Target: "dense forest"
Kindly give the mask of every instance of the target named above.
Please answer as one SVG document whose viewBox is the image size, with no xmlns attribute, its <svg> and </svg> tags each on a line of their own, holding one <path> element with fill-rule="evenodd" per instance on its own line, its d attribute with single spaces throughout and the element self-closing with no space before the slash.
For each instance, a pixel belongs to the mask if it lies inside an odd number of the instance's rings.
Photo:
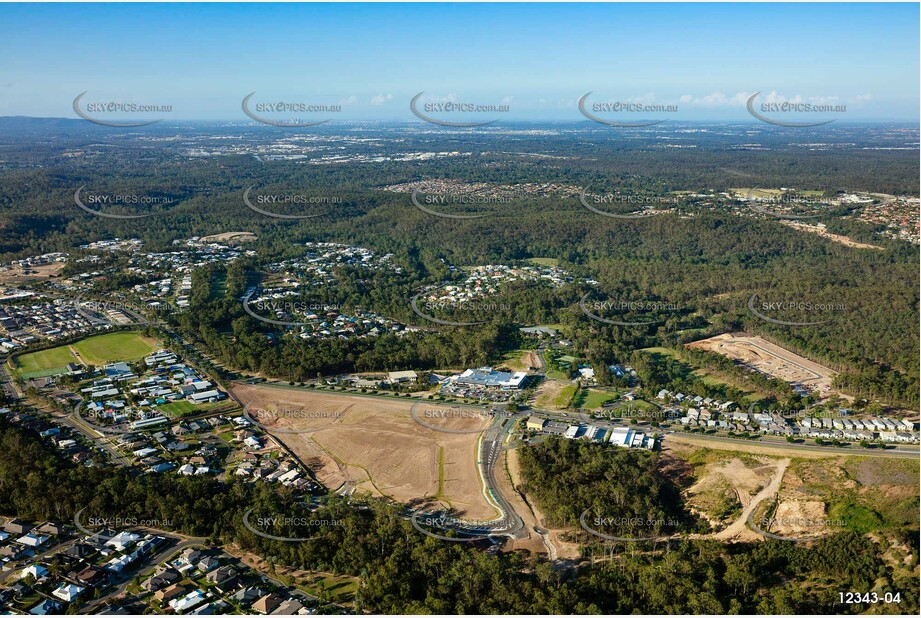
<svg viewBox="0 0 921 618">
<path fill-rule="evenodd" d="M 623 449 L 606 443 L 602 444 L 553 436 L 542 443 L 520 450 L 520 461 L 525 493 L 536 499 L 548 523 L 556 527 L 579 528 L 581 515 L 588 511 L 585 521 L 591 530 L 618 537 L 643 538 L 666 536 L 692 530 L 707 531 L 706 522 L 698 522 L 684 507 L 679 487 L 665 474 L 657 453 L 631 449 Z"/>
<path fill-rule="evenodd" d="M 625 548 L 614 549 L 612 560 L 563 569 L 521 553 L 491 555 L 462 543 L 446 543 L 416 532 L 397 506 L 372 500 L 366 509 L 355 509 L 331 496 L 327 505 L 310 514 L 292 496 L 273 486 L 233 482 L 225 484 L 212 478 L 153 475 L 133 476 L 123 469 L 78 467 L 64 461 L 30 435 L 0 419 L 0 512 L 31 519 L 51 518 L 70 523 L 81 508 L 85 516 L 154 519 L 170 522 L 175 530 L 219 542 L 234 542 L 282 564 L 360 576 L 357 609 L 377 613 L 649 613 L 653 614 L 722 613 L 804 614 L 857 613 L 871 609 L 865 605 L 840 605 L 839 591 L 900 591 L 901 604 L 872 606 L 873 612 L 913 614 L 918 612 L 917 579 L 899 579 L 880 557 L 885 547 L 855 533 L 844 533 L 807 546 L 779 541 L 733 545 L 687 540 L 654 552 L 631 552 Z M 252 508 L 255 515 L 279 515 L 338 522 L 310 529 L 271 530 L 281 536 L 316 536 L 323 540 L 298 543 L 272 541 L 256 535 L 242 524 L 243 514 Z M 903 541 L 918 551 L 918 532 L 905 531 Z M 651 487 L 649 478 L 634 485 Z M 577 463 L 580 457 L 567 457 L 566 462 Z M 573 479 L 571 470 L 560 471 Z"/>
</svg>

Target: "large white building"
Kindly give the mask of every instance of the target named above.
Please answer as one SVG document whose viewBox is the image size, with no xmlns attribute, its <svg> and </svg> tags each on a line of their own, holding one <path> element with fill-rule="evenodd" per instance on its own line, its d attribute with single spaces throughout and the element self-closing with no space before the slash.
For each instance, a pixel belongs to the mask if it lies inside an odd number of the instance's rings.
<svg viewBox="0 0 921 618">
<path fill-rule="evenodd" d="M 456 384 L 462 385 L 486 387 L 506 389 L 521 389 L 528 376 L 527 372 L 519 371 L 513 373 L 496 371 L 491 367 L 481 367 L 474 369 L 468 369 L 458 376 L 453 376 L 447 380 Z"/>
<path fill-rule="evenodd" d="M 653 436 L 647 436 L 644 432 L 640 432 L 626 427 L 618 427 L 611 430 L 611 434 L 609 438 L 609 442 L 623 448 L 643 448 L 651 450 L 654 449 L 656 440 Z"/>
</svg>

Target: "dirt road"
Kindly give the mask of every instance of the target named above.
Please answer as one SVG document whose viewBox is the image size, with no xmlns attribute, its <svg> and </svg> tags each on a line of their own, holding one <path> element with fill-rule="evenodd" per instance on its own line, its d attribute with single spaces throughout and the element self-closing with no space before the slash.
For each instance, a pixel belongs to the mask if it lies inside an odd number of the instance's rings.
<svg viewBox="0 0 921 618">
<path fill-rule="evenodd" d="M 738 519 L 721 531 L 712 535 L 704 535 L 707 537 L 722 541 L 726 541 L 739 538 L 744 540 L 757 539 L 759 535 L 747 527 L 747 522 L 750 516 L 761 502 L 776 495 L 780 488 L 785 473 L 790 463 L 789 459 L 777 460 L 775 473 L 770 483 L 757 494 L 751 498 L 750 502 L 746 505 Z"/>
</svg>

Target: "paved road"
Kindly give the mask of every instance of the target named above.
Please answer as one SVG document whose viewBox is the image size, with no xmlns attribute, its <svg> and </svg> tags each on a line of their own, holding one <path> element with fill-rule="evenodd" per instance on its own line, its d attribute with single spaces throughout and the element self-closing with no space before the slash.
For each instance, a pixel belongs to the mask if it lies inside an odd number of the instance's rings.
<svg viewBox="0 0 921 618">
<path fill-rule="evenodd" d="M 0 586 L 8 578 L 15 574 L 18 576 L 22 569 L 31 564 L 37 563 L 49 556 L 62 551 L 80 539 L 70 539 L 70 540 L 59 543 L 51 547 L 32 557 L 21 559 L 18 562 L 17 568 L 8 568 L 8 570 L 0 572 Z M 6 567 L 11 567 L 11 564 L 7 564 Z"/>
<path fill-rule="evenodd" d="M 784 439 L 776 439 L 764 436 L 758 440 L 746 440 L 713 435 L 708 435 L 658 429 L 659 433 L 664 436 L 672 435 L 678 437 L 685 437 L 689 439 L 730 444 L 742 447 L 747 446 L 762 447 L 786 451 L 789 454 L 795 456 L 797 452 L 813 452 L 843 456 L 910 458 L 917 459 L 921 456 L 921 452 L 917 446 L 897 446 L 883 450 L 878 448 L 868 449 L 860 447 L 845 447 L 821 446 L 807 442 L 797 444 L 788 442 Z"/>
<path fill-rule="evenodd" d="M 117 465 L 127 467 L 132 463 L 123 455 L 118 450 L 112 443 L 113 440 L 117 440 L 117 436 L 107 436 L 102 432 L 94 428 L 91 424 L 84 420 L 80 414 L 79 409 L 82 405 L 82 403 L 76 406 L 71 414 L 64 416 L 56 416 L 55 418 L 62 423 L 71 427 L 93 441 L 93 443 L 98 445 L 109 454 L 113 462 Z"/>
<path fill-rule="evenodd" d="M 785 438 L 770 436 L 763 436 L 758 440 L 746 440 L 716 435 L 699 434 L 645 425 L 636 428 L 647 433 L 656 433 L 663 437 L 674 436 L 740 446 L 749 445 L 782 450 L 792 456 L 796 456 L 797 452 L 811 452 L 846 456 L 912 458 L 918 459 L 921 455 L 918 445 L 898 445 L 885 449 L 866 449 L 858 446 L 846 447 L 822 446 L 806 441 L 799 443 L 788 443 Z M 581 422 L 575 415 L 537 408 L 532 406 L 529 411 L 533 415 L 570 424 Z M 630 424 L 596 420 L 592 424 L 603 427 L 634 426 Z"/>
<path fill-rule="evenodd" d="M 0 362 L 0 381 L 9 398 L 12 400 L 20 399 L 22 395 L 19 390 L 7 367 L 7 360 L 5 359 Z"/>
<path fill-rule="evenodd" d="M 507 417 L 497 414 L 493 423 L 487 428 L 481 436 L 481 445 L 478 463 L 489 494 L 499 507 L 502 513 L 502 518 L 491 530 L 493 534 L 500 533 L 514 537 L 521 536 L 525 528 L 523 520 L 515 511 L 508 499 L 502 494 L 495 477 L 497 466 L 501 474 L 501 463 L 503 459 L 505 437 L 507 432 L 502 427 L 502 421 Z"/>
<path fill-rule="evenodd" d="M 137 578 L 143 578 L 153 573 L 162 562 L 189 547 L 200 546 L 205 546 L 206 538 L 190 537 L 175 545 L 171 545 L 149 559 L 149 566 L 131 574 L 114 590 L 99 599 L 95 600 L 82 609 L 80 613 L 93 614 L 104 608 L 107 602 L 124 593 L 129 585 Z M 120 605 L 135 601 L 136 597 L 132 596 L 119 602 Z M 160 534 L 176 540 L 174 535 Z"/>
</svg>

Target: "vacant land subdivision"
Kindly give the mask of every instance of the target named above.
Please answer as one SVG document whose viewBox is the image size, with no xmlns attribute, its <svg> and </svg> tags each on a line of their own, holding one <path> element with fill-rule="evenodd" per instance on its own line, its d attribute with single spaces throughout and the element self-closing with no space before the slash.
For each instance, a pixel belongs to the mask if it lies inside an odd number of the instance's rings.
<svg viewBox="0 0 921 618">
<path fill-rule="evenodd" d="M 240 385 L 233 391 L 248 407 L 251 414 L 313 470 L 319 480 L 331 490 L 353 487 L 360 492 L 387 496 L 404 503 L 417 504 L 436 499 L 456 509 L 462 516 L 479 519 L 497 517 L 497 512 L 484 497 L 477 463 L 478 431 L 487 427 L 488 420 L 475 416 L 434 419 L 433 411 L 448 410 L 449 406 L 429 401 L 407 400 L 319 392 L 309 389 L 276 387 L 261 385 Z M 411 415 L 412 405 L 418 402 L 416 414 L 429 424 L 457 430 L 470 430 L 470 433 L 448 433 L 428 428 L 414 421 Z M 271 415 L 272 423 L 265 422 L 252 410 L 281 411 L 305 411 Z"/>
<path fill-rule="evenodd" d="M 746 366 L 799 387 L 824 395 L 830 393 L 832 380 L 837 373 L 830 369 L 769 342 L 762 338 L 741 333 L 727 333 L 689 344 L 688 348 L 697 348 L 717 353 L 737 361 Z"/>
</svg>

